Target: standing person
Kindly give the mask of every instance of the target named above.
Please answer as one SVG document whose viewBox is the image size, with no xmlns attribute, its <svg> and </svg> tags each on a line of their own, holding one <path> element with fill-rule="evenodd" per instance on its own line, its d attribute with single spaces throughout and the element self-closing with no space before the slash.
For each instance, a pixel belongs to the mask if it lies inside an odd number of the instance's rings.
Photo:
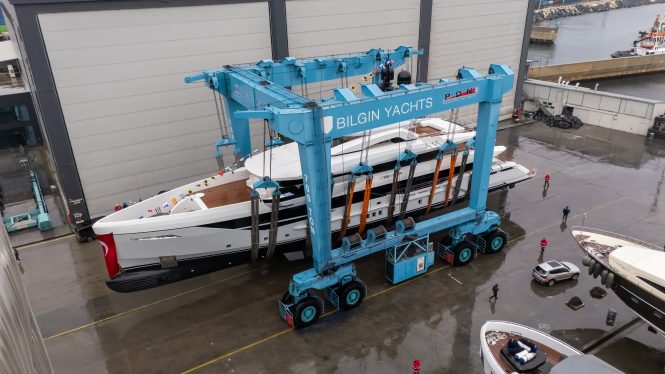
<svg viewBox="0 0 665 374">
<path fill-rule="evenodd" d="M 548 245 L 548 242 L 546 238 L 543 238 L 540 242 L 541 250 L 541 254 L 543 254 L 547 245 Z"/>
<path fill-rule="evenodd" d="M 564 209 L 563 210 L 563 214 L 562 221 L 563 223 L 567 223 L 567 219 L 570 212 L 570 210 L 569 206 L 566 205 Z"/>
<path fill-rule="evenodd" d="M 14 252 L 16 260 L 19 263 L 21 263 L 21 259 L 20 259 L 18 250 L 14 248 Z"/>
<path fill-rule="evenodd" d="M 544 178 L 544 184 L 543 189 L 546 190 L 549 188 L 550 184 L 550 175 L 548 174 L 546 174 Z"/>
<path fill-rule="evenodd" d="M 499 298 L 497 296 L 499 288 L 498 284 L 495 284 L 492 288 L 493 295 L 489 298 L 490 302 L 493 298 L 495 301 Z"/>
</svg>

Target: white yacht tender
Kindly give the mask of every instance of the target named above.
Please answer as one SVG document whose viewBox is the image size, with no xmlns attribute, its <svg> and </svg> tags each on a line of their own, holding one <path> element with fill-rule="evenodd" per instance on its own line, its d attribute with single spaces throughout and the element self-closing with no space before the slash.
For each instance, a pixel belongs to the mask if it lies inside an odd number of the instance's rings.
<svg viewBox="0 0 665 374">
<path fill-rule="evenodd" d="M 662 334 L 665 334 L 665 252 L 662 247 L 633 238 L 602 230 L 584 227 L 573 227 L 571 234 L 587 256 L 583 259 L 583 264 L 589 268 L 588 272 L 596 278 L 600 277 L 601 283 L 615 292 L 619 298 L 639 316 Z"/>
<path fill-rule="evenodd" d="M 488 374 L 534 373 L 551 374 L 614 374 L 622 372 L 594 356 L 586 355 L 564 342 L 539 330 L 523 325 L 511 322 L 493 320 L 485 322 L 480 331 L 480 356 L 483 363 L 483 373 Z"/>
<path fill-rule="evenodd" d="M 115 291 L 127 292 L 148 288 L 250 261 L 252 227 L 250 193 L 252 186 L 266 174 L 278 182 L 281 194 L 279 204 L 275 253 L 303 251 L 307 230 L 307 218 L 297 143 L 290 143 L 253 156 L 245 161 L 242 167 L 176 188 L 116 212 L 96 222 L 93 228 L 103 247 L 110 279 L 106 284 Z M 372 132 L 368 146 L 364 151 L 362 134 L 346 138 L 331 148 L 331 164 L 334 183 L 332 190 L 332 234 L 335 239 L 342 227 L 346 210 L 347 184 L 351 171 L 366 153 L 367 163 L 373 167 L 373 181 L 367 215 L 367 226 L 372 227 L 384 222 L 388 216 L 396 157 L 408 148 L 418 157 L 409 193 L 405 193 L 410 166 L 401 166 L 393 206 L 396 217 L 401 213 L 416 216 L 426 212 L 432 190 L 432 212 L 442 207 L 447 194 L 452 201 L 449 185 L 460 186 L 456 191 L 460 201 L 467 194 L 472 168 L 474 151 L 470 148 L 465 168 L 461 164 L 461 156 L 455 160 L 455 175 L 464 169 L 461 176 L 457 175 L 448 184 L 448 169 L 451 163 L 451 154 L 444 156 L 436 187 L 432 189 L 439 147 L 449 140 L 454 142 L 461 153 L 465 148 L 465 144 L 475 136 L 475 132 L 441 119 L 432 118 L 406 123 L 398 123 Z M 490 178 L 490 190 L 512 186 L 531 177 L 529 170 L 519 164 L 494 159 Z M 265 256 L 269 243 L 272 206 L 272 189 L 259 190 L 259 233 L 260 257 Z M 346 231 L 349 235 L 360 223 L 364 194 L 364 183 L 356 183 Z M 495 157 L 506 149 L 498 145 L 494 150 Z"/>
</svg>

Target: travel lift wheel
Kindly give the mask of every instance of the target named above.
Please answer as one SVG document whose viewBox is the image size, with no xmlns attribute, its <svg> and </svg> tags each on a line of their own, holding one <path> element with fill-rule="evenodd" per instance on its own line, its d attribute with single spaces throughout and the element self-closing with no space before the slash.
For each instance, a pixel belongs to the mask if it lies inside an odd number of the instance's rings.
<svg viewBox="0 0 665 374">
<path fill-rule="evenodd" d="M 497 253 L 503 250 L 507 243 L 508 238 L 506 233 L 499 229 L 495 229 L 486 234 L 485 238 L 486 244 L 485 253 Z"/>
<path fill-rule="evenodd" d="M 475 249 L 472 244 L 465 240 L 463 240 L 454 247 L 453 254 L 453 266 L 463 266 L 469 263 L 473 258 L 475 251 Z"/>
<path fill-rule="evenodd" d="M 341 291 L 339 297 L 339 305 L 341 310 L 349 310 L 354 308 L 361 304 L 365 296 L 365 289 L 360 282 L 354 280 L 341 287 Z"/>
<path fill-rule="evenodd" d="M 321 312 L 319 301 L 318 301 L 312 297 L 306 297 L 295 305 L 293 316 L 294 321 L 294 328 L 298 329 L 307 327 L 313 324 L 317 321 L 320 316 Z"/>
</svg>

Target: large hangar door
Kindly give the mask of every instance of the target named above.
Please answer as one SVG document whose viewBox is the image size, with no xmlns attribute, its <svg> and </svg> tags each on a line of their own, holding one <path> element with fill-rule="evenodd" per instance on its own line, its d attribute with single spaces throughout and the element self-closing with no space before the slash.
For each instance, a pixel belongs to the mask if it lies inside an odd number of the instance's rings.
<svg viewBox="0 0 665 374">
<path fill-rule="evenodd" d="M 459 67 L 464 66 L 475 68 L 482 74 L 486 74 L 490 63 L 497 63 L 509 65 L 517 75 L 518 73 L 526 13 L 529 1 L 514 0 L 435 0 L 433 2 L 428 79 L 435 79 L 455 75 Z M 503 97 L 500 118 L 505 119 L 511 116 L 513 105 L 514 89 Z M 461 108 L 460 117 L 474 122 L 477 114 L 477 105 Z"/>
<path fill-rule="evenodd" d="M 296 57 L 308 57 L 355 52 L 364 52 L 373 48 L 392 49 L 402 45 L 418 47 L 420 0 L 338 0 L 334 1 L 324 0 L 286 0 L 287 12 L 289 55 Z M 342 80 L 333 80 L 321 84 L 317 83 L 308 85 L 309 96 L 313 98 L 328 97 L 332 96 L 332 89 L 342 85 Z M 417 57 L 413 59 L 412 76 L 415 80 Z M 348 77 L 348 84 L 352 85 L 362 77 Z M 295 86 L 294 91 L 299 92 L 299 88 Z"/>
<path fill-rule="evenodd" d="M 162 189 L 168 189 L 211 174 L 215 172 L 214 144 L 220 132 L 211 91 L 198 85 L 187 85 L 182 81 L 186 75 L 222 65 L 256 61 L 271 56 L 268 2 L 238 4 L 39 14 L 39 21 L 75 159 L 91 217 L 109 214 L 115 203 L 148 198 Z"/>
</svg>

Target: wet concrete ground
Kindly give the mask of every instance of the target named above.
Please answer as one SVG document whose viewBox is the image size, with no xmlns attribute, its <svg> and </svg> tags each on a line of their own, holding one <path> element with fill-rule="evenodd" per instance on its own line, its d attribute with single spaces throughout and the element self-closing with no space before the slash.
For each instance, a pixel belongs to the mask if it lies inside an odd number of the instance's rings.
<svg viewBox="0 0 665 374">
<path fill-rule="evenodd" d="M 156 289 L 130 294 L 113 293 L 104 286 L 105 271 L 101 251 L 96 243 L 79 244 L 71 237 L 21 249 L 26 286 L 55 370 L 59 373 L 191 372 L 282 373 L 409 373 L 414 358 L 422 361 L 423 373 L 480 373 L 482 366 L 478 355 L 480 326 L 488 319 L 510 320 L 547 330 L 580 348 L 611 330 L 604 322 L 609 307 L 618 311 L 616 328 L 636 318 L 612 292 L 599 301 L 590 297 L 589 290 L 600 282 L 583 272 L 579 280 L 563 282 L 550 288 L 531 281 L 531 269 L 542 260 L 558 259 L 572 261 L 585 271 L 581 264 L 582 255 L 570 235 L 570 226 L 580 225 L 586 212 L 586 226 L 619 232 L 659 244 L 665 244 L 661 233 L 665 223 L 662 186 L 665 175 L 665 143 L 590 126 L 568 131 L 532 124 L 499 131 L 497 143 L 510 146 L 504 156 L 537 170 L 538 176 L 509 190 L 491 194 L 488 206 L 504 215 L 503 228 L 511 234 L 508 248 L 498 255 L 482 255 L 463 268 L 451 268 L 438 261 L 428 274 L 393 287 L 385 279 L 381 254 L 358 262 L 358 274 L 369 285 L 369 295 L 360 307 L 350 312 L 334 312 L 330 308 L 317 324 L 305 330 L 290 330 L 278 315 L 276 301 L 285 291 L 291 274 L 310 266 L 310 262 L 290 263 L 280 261 L 258 268 L 241 266 Z M 597 349 L 595 353 L 620 369 L 634 373 L 663 373 L 665 366 L 665 337 L 649 333 L 642 321 Z M 564 304 L 573 296 L 579 296 L 587 305 L 575 312 Z M 567 226 L 561 225 L 561 210 L 567 203 L 572 210 Z M 546 195 L 542 191 L 542 178 L 545 173 L 552 175 L 551 187 Z M 493 284 L 499 283 L 499 298 L 495 304 L 488 301 Z M 543 236 L 551 243 L 541 258 L 538 243 Z"/>
</svg>

